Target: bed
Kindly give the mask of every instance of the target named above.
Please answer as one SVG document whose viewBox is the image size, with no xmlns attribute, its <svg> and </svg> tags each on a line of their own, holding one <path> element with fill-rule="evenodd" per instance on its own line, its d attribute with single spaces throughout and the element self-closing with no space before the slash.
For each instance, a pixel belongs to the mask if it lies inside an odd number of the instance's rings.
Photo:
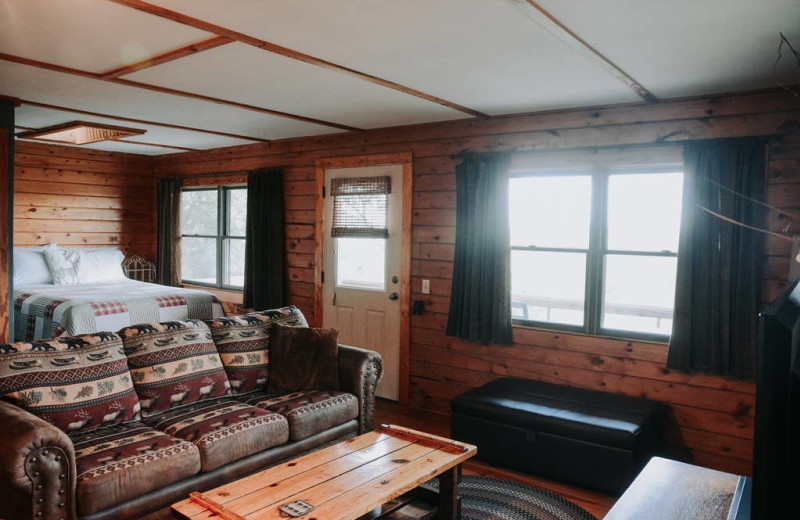
<svg viewBox="0 0 800 520">
<path fill-rule="evenodd" d="M 14 291 L 15 316 L 15 341 L 30 341 L 64 335 L 72 335 L 100 331 L 114 331 L 132 324 L 196 318 L 209 319 L 220 317 L 224 315 L 221 303 L 215 295 L 205 291 L 171 287 L 131 280 L 121 280 L 110 284 L 64 285 L 43 284 L 26 286 Z"/>
</svg>

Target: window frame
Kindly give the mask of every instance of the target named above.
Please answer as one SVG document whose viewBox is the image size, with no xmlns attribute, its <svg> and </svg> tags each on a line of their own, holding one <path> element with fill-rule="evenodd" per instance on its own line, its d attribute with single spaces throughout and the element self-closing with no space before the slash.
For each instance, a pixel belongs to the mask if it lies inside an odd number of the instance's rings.
<svg viewBox="0 0 800 520">
<path fill-rule="evenodd" d="M 598 164 L 569 169 L 561 168 L 512 169 L 511 179 L 528 177 L 587 176 L 591 177 L 591 201 L 589 231 L 589 244 L 587 249 L 552 247 L 522 246 L 511 245 L 510 250 L 549 252 L 581 253 L 586 255 L 585 289 L 584 294 L 584 325 L 577 325 L 525 319 L 512 318 L 512 325 L 517 326 L 580 333 L 599 336 L 668 343 L 670 335 L 610 328 L 602 326 L 604 303 L 606 259 L 609 255 L 657 257 L 677 257 L 677 251 L 656 251 L 612 250 L 608 248 L 608 186 L 611 175 L 640 175 L 683 172 L 683 164 L 622 166 L 616 165 Z"/>
<path fill-rule="evenodd" d="M 216 283 L 212 284 L 205 282 L 195 281 L 184 278 L 182 273 L 181 280 L 183 284 L 243 292 L 243 287 L 223 284 L 225 274 L 229 268 L 225 247 L 229 247 L 231 239 L 241 239 L 246 240 L 246 236 L 230 235 L 230 193 L 235 190 L 247 189 L 247 185 L 236 185 L 229 185 L 193 187 L 182 188 L 182 194 L 186 192 L 217 191 L 217 231 L 215 235 L 193 234 L 181 234 L 181 238 L 198 238 L 215 239 L 216 243 L 215 257 L 216 261 Z"/>
</svg>

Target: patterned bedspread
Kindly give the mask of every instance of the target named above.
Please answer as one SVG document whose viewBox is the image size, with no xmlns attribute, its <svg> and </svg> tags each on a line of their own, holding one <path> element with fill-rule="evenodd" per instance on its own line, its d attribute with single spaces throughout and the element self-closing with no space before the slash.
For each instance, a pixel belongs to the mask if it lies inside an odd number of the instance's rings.
<svg viewBox="0 0 800 520">
<path fill-rule="evenodd" d="M 15 313 L 15 341 L 33 341 L 57 336 L 82 334 L 99 331 L 115 331 L 126 326 L 139 323 L 189 319 L 209 319 L 224 316 L 222 305 L 217 296 L 205 291 L 171 287 L 130 280 L 126 280 L 118 283 L 102 285 L 43 285 L 27 286 L 14 291 Z"/>
</svg>

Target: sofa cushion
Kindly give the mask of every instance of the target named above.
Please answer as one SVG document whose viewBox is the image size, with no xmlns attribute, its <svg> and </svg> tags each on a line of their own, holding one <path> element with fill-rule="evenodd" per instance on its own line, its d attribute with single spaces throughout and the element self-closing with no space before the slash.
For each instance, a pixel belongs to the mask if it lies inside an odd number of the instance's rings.
<svg viewBox="0 0 800 520">
<path fill-rule="evenodd" d="M 280 414 L 288 420 L 291 441 L 298 441 L 344 423 L 358 417 L 358 400 L 354 395 L 344 392 L 331 390 L 327 391 L 316 390 L 287 393 L 273 393 L 259 392 L 240 397 L 243 402 Z"/>
<path fill-rule="evenodd" d="M 0 347 L 0 351 L 8 353 L 0 357 L 0 395 L 6 399 L 51 423 L 65 432 L 85 431 L 132 419 L 138 415 L 140 404 L 132 384 L 120 338 L 116 334 L 104 332 L 33 343 L 16 343 Z"/>
<path fill-rule="evenodd" d="M 225 395 L 229 390 L 229 383 L 208 327 L 201 320 L 188 320 L 134 325 L 120 330 L 134 386 L 141 401 L 143 417 L 151 416 L 177 406 L 190 404 L 201 400 Z"/>
<path fill-rule="evenodd" d="M 243 458 L 266 449 L 286 443 L 289 437 L 289 425 L 283 416 L 242 403 L 232 398 L 222 398 L 197 403 L 174 409 L 143 420 L 146 424 L 168 434 L 194 443 L 199 449 L 203 473 L 207 472 L 233 461 Z"/>
<path fill-rule="evenodd" d="M 271 333 L 270 355 L 273 368 L 273 373 L 268 386 L 269 392 L 289 392 L 309 390 L 329 390 L 338 389 L 338 329 L 299 328 L 274 324 Z"/>
<path fill-rule="evenodd" d="M 130 422 L 92 431 L 70 434 L 76 452 L 78 513 L 83 516 L 97 512 L 196 474 L 200 471 L 200 457 L 197 447 L 191 443 L 172 437 L 138 422 Z"/>
<path fill-rule="evenodd" d="M 268 349 L 271 324 L 276 323 L 299 327 L 308 327 L 307 323 L 302 313 L 296 306 L 286 307 L 207 321 L 219 352 L 234 394 L 242 394 L 255 390 L 264 389 L 268 380 L 268 366 L 269 362 Z"/>
</svg>

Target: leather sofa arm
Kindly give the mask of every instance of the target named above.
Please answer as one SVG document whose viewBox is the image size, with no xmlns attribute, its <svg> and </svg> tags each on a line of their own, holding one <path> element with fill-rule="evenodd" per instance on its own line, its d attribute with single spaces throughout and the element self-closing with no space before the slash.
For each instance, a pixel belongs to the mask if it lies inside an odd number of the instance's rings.
<svg viewBox="0 0 800 520">
<path fill-rule="evenodd" d="M 339 345 L 338 354 L 338 373 L 340 390 L 354 394 L 359 399 L 359 435 L 374 430 L 375 393 L 377 386 L 383 374 L 383 367 L 381 355 L 376 352 L 351 346 Z"/>
<path fill-rule="evenodd" d="M 75 501 L 76 485 L 76 467 L 73 443 L 65 433 L 43 420 L 12 404 L 0 400 L 0 424 L 2 428 L 0 435 L 0 486 L 2 498 L 0 502 L 0 518 L 7 520 L 73 520 L 77 518 Z"/>
</svg>

